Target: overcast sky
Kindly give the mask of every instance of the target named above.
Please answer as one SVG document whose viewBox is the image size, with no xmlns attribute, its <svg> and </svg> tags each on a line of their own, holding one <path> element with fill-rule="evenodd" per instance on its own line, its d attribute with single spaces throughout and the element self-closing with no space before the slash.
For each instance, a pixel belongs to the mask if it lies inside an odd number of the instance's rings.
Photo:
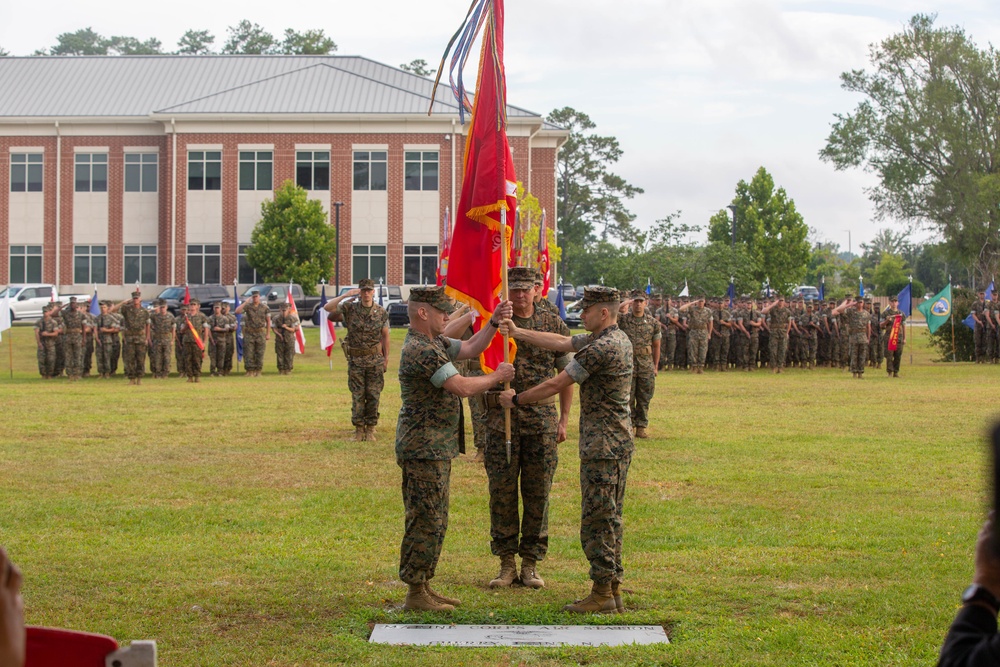
<svg viewBox="0 0 1000 667">
<path fill-rule="evenodd" d="M 951 0 L 942 7 L 924 0 L 902 3 L 895 0 L 634 0 L 506 0 L 506 57 L 509 103 L 544 114 L 567 105 L 590 115 L 599 133 L 618 137 L 625 156 L 613 169 L 646 192 L 627 204 L 644 226 L 679 208 L 684 223 L 705 226 L 710 216 L 731 201 L 737 180 L 750 178 L 761 165 L 785 188 L 819 238 L 848 247 L 848 230 L 853 250 L 891 222 L 876 222 L 863 189 L 874 181 L 861 171 L 839 172 L 817 159 L 836 113 L 849 113 L 859 100 L 839 88 L 839 73 L 867 66 L 868 46 L 900 30 L 914 12 L 938 13 L 938 25 L 961 25 L 980 46 L 1000 42 L 1000 5 L 994 0 Z M 57 34 L 89 26 L 101 34 L 159 38 L 169 51 L 188 28 L 210 30 L 216 37 L 216 50 L 225 42 L 227 27 L 246 17 L 279 36 L 286 29 L 321 28 L 339 44 L 338 54 L 365 56 L 394 66 L 421 57 L 436 67 L 442 51 L 468 9 L 468 0 L 383 1 L 366 3 L 301 0 L 234 11 L 232 3 L 177 0 L 159 5 L 120 0 L 53 1 L 38 3 L 0 2 L 0 46 L 18 56 L 55 44 Z"/>
</svg>

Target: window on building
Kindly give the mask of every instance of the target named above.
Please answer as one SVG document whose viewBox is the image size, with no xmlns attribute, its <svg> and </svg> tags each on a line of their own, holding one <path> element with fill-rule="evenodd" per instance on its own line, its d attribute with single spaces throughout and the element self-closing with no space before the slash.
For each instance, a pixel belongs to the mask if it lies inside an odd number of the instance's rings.
<svg viewBox="0 0 1000 667">
<path fill-rule="evenodd" d="M 157 245 L 124 245 L 124 285 L 137 283 L 146 284 L 157 284 Z"/>
<path fill-rule="evenodd" d="M 404 155 L 404 165 L 405 171 L 404 186 L 405 190 L 424 191 L 438 191 L 438 175 L 439 153 L 435 151 L 406 151 Z"/>
<path fill-rule="evenodd" d="M 386 283 L 386 245 L 354 245 L 353 250 L 352 273 L 354 285 L 364 278 L 370 278 L 377 283 L 381 279 Z"/>
<path fill-rule="evenodd" d="M 249 262 L 246 254 L 251 245 L 238 245 L 238 281 L 242 284 L 257 284 L 261 282 L 259 275 Z"/>
<path fill-rule="evenodd" d="M 125 153 L 125 192 L 158 192 L 158 153 Z"/>
<path fill-rule="evenodd" d="M 355 151 L 353 167 L 354 181 L 354 191 L 387 191 L 387 151 Z"/>
<path fill-rule="evenodd" d="M 330 189 L 330 151 L 296 151 L 296 182 L 298 186 L 308 190 L 326 191 Z"/>
<path fill-rule="evenodd" d="M 42 246 L 26 245 L 10 245 L 9 283 L 42 283 Z"/>
<path fill-rule="evenodd" d="M 221 284 L 221 245 L 187 245 L 187 283 L 192 284 Z"/>
<path fill-rule="evenodd" d="M 189 151 L 188 156 L 188 190 L 221 190 L 221 151 Z"/>
<path fill-rule="evenodd" d="M 108 157 L 106 153 L 76 153 L 75 158 L 75 192 L 107 192 L 108 166 Z"/>
<path fill-rule="evenodd" d="M 107 283 L 107 246 L 101 245 L 76 245 L 74 249 L 74 283 L 82 285 Z"/>
<path fill-rule="evenodd" d="M 435 244 L 430 246 L 408 245 L 404 247 L 404 284 L 411 285 L 435 285 L 438 255 L 438 248 Z"/>
<path fill-rule="evenodd" d="M 239 190 L 273 190 L 272 180 L 273 166 L 273 151 L 239 151 Z"/>
<path fill-rule="evenodd" d="M 11 192 L 42 192 L 43 161 L 43 153 L 11 153 Z"/>
</svg>

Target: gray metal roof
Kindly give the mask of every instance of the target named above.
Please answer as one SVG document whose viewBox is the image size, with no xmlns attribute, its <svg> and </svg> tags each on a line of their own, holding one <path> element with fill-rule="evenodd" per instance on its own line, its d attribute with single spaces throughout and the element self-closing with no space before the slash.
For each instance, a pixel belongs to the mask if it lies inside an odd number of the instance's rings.
<svg viewBox="0 0 1000 667">
<path fill-rule="evenodd" d="M 362 57 L 352 56 L 138 56 L 10 57 L 0 59 L 0 118 L 146 117 L 154 113 L 177 115 L 192 114 L 427 114 L 433 81 Z M 457 115 L 458 107 L 448 85 L 439 87 L 433 113 Z M 541 119 L 539 114 L 508 105 L 508 118 Z M 546 129 L 560 129 L 548 123 Z"/>
</svg>

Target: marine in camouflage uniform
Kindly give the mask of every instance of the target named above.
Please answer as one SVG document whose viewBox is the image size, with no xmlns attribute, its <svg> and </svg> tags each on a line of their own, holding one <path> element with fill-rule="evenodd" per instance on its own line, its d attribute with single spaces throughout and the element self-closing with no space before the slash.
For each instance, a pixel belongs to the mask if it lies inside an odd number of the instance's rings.
<svg viewBox="0 0 1000 667">
<path fill-rule="evenodd" d="M 866 297 L 866 311 L 869 313 L 871 321 L 871 336 L 869 342 L 869 349 L 868 356 L 870 365 L 875 368 L 881 368 L 883 357 L 884 342 L 882 340 L 882 313 L 879 309 L 877 304 L 873 303 L 870 297 Z"/>
<path fill-rule="evenodd" d="M 221 370 L 222 376 L 228 376 L 231 372 L 233 365 L 233 359 L 236 352 L 236 332 L 238 325 L 236 315 L 230 312 L 230 306 L 228 302 L 223 302 L 222 309 L 222 313 L 226 320 L 226 330 L 224 334 L 225 343 L 225 351 L 223 355 L 223 365 Z"/>
<path fill-rule="evenodd" d="M 83 372 L 81 377 L 89 377 L 93 365 L 95 349 L 95 341 L 97 333 L 97 319 L 89 310 L 89 306 L 81 309 L 84 315 L 85 337 L 82 366 Z"/>
<path fill-rule="evenodd" d="M 717 370 L 721 372 L 728 371 L 731 342 L 731 337 L 733 322 L 732 314 L 724 300 L 720 300 L 717 315 L 720 336 L 718 356 L 716 360 Z"/>
<path fill-rule="evenodd" d="M 676 363 L 678 332 L 680 328 L 680 316 L 677 308 L 668 295 L 665 303 L 655 315 L 663 326 L 661 344 L 665 342 L 665 348 L 660 358 L 660 368 L 670 370 L 674 368 Z"/>
<path fill-rule="evenodd" d="M 618 314 L 618 326 L 629 338 L 634 354 L 630 396 L 630 415 L 636 438 L 648 438 L 648 416 L 649 406 L 655 390 L 655 382 L 660 354 L 660 346 L 662 337 L 660 324 L 653 316 L 645 311 L 645 294 L 640 290 L 632 293 L 632 302 L 630 311 Z"/>
<path fill-rule="evenodd" d="M 189 382 L 199 383 L 202 371 L 202 364 L 206 348 L 211 335 L 208 319 L 201 311 L 199 301 L 191 299 L 189 306 L 190 314 L 185 317 L 184 326 L 183 344 L 186 370 Z"/>
<path fill-rule="evenodd" d="M 97 364 L 100 377 L 109 378 L 115 373 L 121 349 L 119 332 L 121 327 L 117 316 L 110 311 L 112 304 L 106 301 L 101 303 L 101 313 L 95 322 L 99 343 L 97 350 Z"/>
<path fill-rule="evenodd" d="M 890 306 L 884 311 L 882 320 L 880 325 L 884 332 L 883 338 L 885 342 L 885 358 L 887 375 L 898 379 L 905 338 L 905 329 L 906 315 L 898 309 L 898 296 L 890 296 Z M 890 338 L 897 316 L 899 320 L 898 337 L 895 350 L 889 350 Z"/>
<path fill-rule="evenodd" d="M 436 593 L 428 584 L 435 574 L 448 524 L 451 462 L 462 451 L 461 407 L 458 395 L 473 396 L 487 390 L 496 380 L 513 379 L 513 366 L 501 364 L 495 377 L 461 377 L 453 361 L 480 355 L 496 332 L 494 319 L 484 324 L 477 335 L 465 342 L 440 335 L 453 307 L 442 287 L 419 287 L 411 289 L 409 298 L 410 326 L 402 348 L 399 366 L 401 405 L 396 428 L 395 455 L 402 474 L 402 496 L 405 514 L 405 527 L 400 550 L 399 577 L 408 587 L 404 610 L 451 611 L 459 602 Z M 510 316 L 510 304 L 504 304 L 494 313 L 493 318 Z"/>
<path fill-rule="evenodd" d="M 169 376 L 171 365 L 170 361 L 171 345 L 174 335 L 174 328 L 175 320 L 166 310 L 166 301 L 158 298 L 154 303 L 155 309 L 150 318 L 150 369 L 153 377 L 161 379 Z"/>
<path fill-rule="evenodd" d="M 787 306 L 783 296 L 779 295 L 776 300 L 762 310 L 763 314 L 769 317 L 770 340 L 769 362 L 774 373 L 781 373 L 784 368 L 788 342 L 788 333 L 791 327 L 791 311 Z"/>
<path fill-rule="evenodd" d="M 272 329 L 275 334 L 275 349 L 277 366 L 280 375 L 289 375 L 293 369 L 296 344 L 296 332 L 300 325 L 299 318 L 290 312 L 290 306 L 287 302 L 280 305 L 280 312 L 272 317 Z"/>
<path fill-rule="evenodd" d="M 708 347 L 708 342 L 712 332 L 714 317 L 712 311 L 705 307 L 705 298 L 682 305 L 679 311 L 687 313 L 688 361 L 691 368 L 691 372 L 699 374 L 703 373 Z"/>
<path fill-rule="evenodd" d="M 174 346 L 174 353 L 178 376 L 188 378 L 187 359 L 184 348 L 184 340 L 187 327 L 186 322 L 186 318 L 189 308 L 187 304 L 179 304 L 176 310 L 176 315 L 173 320 Z"/>
<path fill-rule="evenodd" d="M 749 312 L 746 299 L 740 298 L 734 302 L 734 307 L 732 314 L 731 347 L 734 353 L 735 365 L 738 370 L 746 370 L 749 365 L 748 353 L 749 341 L 749 333 L 746 328 Z"/>
<path fill-rule="evenodd" d="M 69 307 L 62 310 L 61 314 L 63 326 L 63 333 L 65 349 L 66 371 L 70 380 L 74 381 L 82 377 L 84 347 L 86 334 L 85 329 L 86 325 L 84 311 L 77 307 L 76 297 L 70 297 Z"/>
<path fill-rule="evenodd" d="M 141 304 L 141 292 L 135 289 L 132 293 L 132 300 L 122 302 L 113 307 L 122 317 L 122 328 L 124 341 L 123 358 L 125 374 L 129 379 L 131 384 L 140 384 L 145 371 L 145 361 L 149 336 L 149 313 Z"/>
<path fill-rule="evenodd" d="M 56 360 L 58 340 L 62 329 L 62 319 L 57 316 L 55 307 L 51 304 L 46 304 L 43 308 L 43 316 L 36 324 L 36 336 L 38 340 L 38 355 L 39 371 L 42 377 L 46 379 L 56 377 Z"/>
<path fill-rule="evenodd" d="M 485 411 L 486 433 L 485 464 L 489 485 L 491 553 L 500 558 L 499 575 L 488 583 L 491 588 L 510 586 L 516 580 L 531 588 L 543 588 L 544 580 L 538 575 L 537 564 L 547 555 L 549 495 L 558 460 L 558 443 L 565 439 L 573 388 L 568 387 L 559 394 L 560 411 L 557 416 L 555 395 L 542 402 L 511 411 L 511 434 L 509 459 L 505 433 L 505 411 L 498 400 L 502 385 L 494 385 L 491 391 L 469 402 L 481 404 Z M 532 299 L 534 270 L 522 266 L 509 269 L 508 284 L 514 311 L 512 319 L 518 329 L 544 332 L 568 338 L 571 333 L 558 314 L 537 305 Z M 556 352 L 521 341 L 514 359 L 515 376 L 512 385 L 516 390 L 524 390 L 552 378 L 568 364 L 572 354 L 565 352 Z M 522 558 L 520 576 L 517 571 L 515 554 Z M 523 514 L 519 517 L 519 488 Z"/>
<path fill-rule="evenodd" d="M 988 328 L 987 334 L 986 357 L 993 363 L 997 363 L 1000 352 L 1000 338 L 997 337 L 1000 332 L 1000 301 L 998 301 L 998 291 L 994 290 L 989 301 L 987 301 L 984 311 L 988 324 L 993 325 Z"/>
<path fill-rule="evenodd" d="M 328 312 L 335 313 L 343 320 L 347 333 L 342 345 L 348 364 L 348 384 L 352 397 L 352 423 L 355 427 L 355 441 L 375 441 L 375 428 L 378 422 L 380 396 L 384 386 L 384 374 L 388 366 L 389 342 L 389 331 L 388 316 L 384 309 L 374 302 L 374 280 L 362 278 L 359 282 L 359 288 L 330 300 L 325 307 Z M 359 296 L 359 300 L 345 302 L 346 297 Z"/>
<path fill-rule="evenodd" d="M 628 472 L 634 448 L 629 406 L 633 353 L 628 337 L 616 324 L 619 297 L 617 289 L 602 286 L 586 289 L 582 301 L 584 326 L 592 333 L 578 335 L 568 339 L 519 330 L 511 333 L 516 339 L 564 351 L 575 350 L 576 356 L 557 377 L 520 394 L 512 390 L 502 393 L 502 404 L 516 408 L 542 400 L 574 382 L 580 384 L 580 441 L 579 445 L 581 496 L 581 545 L 590 564 L 591 592 L 586 598 L 566 606 L 564 610 L 576 613 L 611 613 L 624 611 L 620 591 L 624 570 L 622 562 L 623 521 L 623 504 Z"/>
<path fill-rule="evenodd" d="M 224 374 L 225 361 L 228 355 L 228 334 L 229 318 L 223 313 L 225 302 L 215 302 L 213 306 L 213 315 L 208 318 L 209 326 L 212 334 L 210 348 L 210 373 L 214 376 L 219 376 Z"/>
<path fill-rule="evenodd" d="M 213 305 L 213 312 L 207 319 L 212 335 L 207 343 L 207 350 L 210 363 L 210 375 L 214 377 L 218 375 L 218 366 L 219 352 L 218 343 L 216 335 L 216 324 L 221 316 L 221 302 L 215 302 Z"/>
<path fill-rule="evenodd" d="M 764 319 L 762 314 L 756 307 L 755 302 L 751 301 L 748 304 L 747 318 L 745 321 L 745 327 L 749 333 L 748 349 L 747 351 L 748 363 L 747 370 L 752 371 L 757 369 L 757 361 Z"/>
<path fill-rule="evenodd" d="M 865 368 L 871 329 L 871 317 L 864 309 L 864 302 L 860 299 L 853 301 L 849 298 L 833 312 L 839 314 L 844 312 L 847 316 L 848 329 L 847 327 L 850 358 L 850 367 L 854 378 L 862 379 Z"/>
<path fill-rule="evenodd" d="M 559 312 L 555 304 L 548 300 L 546 292 L 544 288 L 544 277 L 540 270 L 534 270 L 534 303 L 536 310 L 547 312 L 559 316 Z"/>
<path fill-rule="evenodd" d="M 60 331 L 59 335 L 55 337 L 56 344 L 55 365 L 54 377 L 59 377 L 64 373 L 65 367 L 65 337 L 62 332 L 62 322 L 61 313 L 63 308 L 61 302 L 52 302 L 52 316 L 60 322 Z"/>
<path fill-rule="evenodd" d="M 974 319 L 974 343 L 975 363 L 986 363 L 987 357 L 987 346 L 988 332 L 990 328 L 989 324 L 986 319 L 987 302 L 985 300 L 985 293 L 981 291 L 977 293 L 977 298 L 971 307 L 971 313 Z"/>
<path fill-rule="evenodd" d="M 270 337 L 270 321 L 268 305 L 261 302 L 259 291 L 254 289 L 251 294 L 251 300 L 245 301 L 236 309 L 235 314 L 243 314 L 242 324 L 244 361 L 247 376 L 259 376 L 262 371 L 266 342 Z"/>
</svg>

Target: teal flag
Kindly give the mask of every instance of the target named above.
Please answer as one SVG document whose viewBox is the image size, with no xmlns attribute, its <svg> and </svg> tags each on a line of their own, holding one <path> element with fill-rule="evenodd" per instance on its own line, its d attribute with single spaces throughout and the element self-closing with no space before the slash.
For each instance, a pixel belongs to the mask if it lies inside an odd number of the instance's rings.
<svg viewBox="0 0 1000 667">
<path fill-rule="evenodd" d="M 923 313 L 926 319 L 929 331 L 932 334 L 951 317 L 952 311 L 952 299 L 951 286 L 950 284 L 931 299 L 925 301 L 918 306 L 918 310 Z"/>
</svg>

